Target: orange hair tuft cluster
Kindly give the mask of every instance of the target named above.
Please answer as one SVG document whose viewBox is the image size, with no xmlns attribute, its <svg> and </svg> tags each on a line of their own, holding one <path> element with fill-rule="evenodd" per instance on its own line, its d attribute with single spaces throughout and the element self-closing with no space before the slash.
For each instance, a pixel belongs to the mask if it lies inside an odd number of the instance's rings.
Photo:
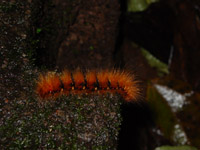
<svg viewBox="0 0 200 150">
<path fill-rule="evenodd" d="M 138 98 L 139 94 L 139 90 L 137 82 L 134 77 L 134 75 L 124 71 L 116 70 L 106 70 L 96 71 L 94 70 L 83 73 L 82 71 L 78 70 L 71 72 L 67 70 L 65 70 L 60 74 L 52 73 L 50 72 L 45 75 L 40 75 L 38 81 L 36 91 L 42 99 L 48 98 L 51 97 L 57 97 L 62 94 L 70 94 L 68 93 L 77 94 L 83 94 L 94 92 L 103 94 L 108 92 L 113 93 L 118 93 L 127 101 L 134 101 Z"/>
</svg>

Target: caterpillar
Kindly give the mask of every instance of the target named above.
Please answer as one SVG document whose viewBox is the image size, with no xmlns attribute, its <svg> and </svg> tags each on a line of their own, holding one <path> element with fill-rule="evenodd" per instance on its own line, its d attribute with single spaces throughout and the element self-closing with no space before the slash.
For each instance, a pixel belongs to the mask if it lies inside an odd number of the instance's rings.
<svg viewBox="0 0 200 150">
<path fill-rule="evenodd" d="M 138 97 L 140 91 L 138 87 L 137 81 L 133 75 L 128 72 L 124 71 L 116 70 L 103 70 L 99 71 L 93 70 L 89 70 L 84 73 L 82 71 L 78 70 L 71 72 L 69 70 L 65 70 L 59 74 L 48 72 L 45 74 L 40 74 L 37 83 L 36 93 L 43 99 L 45 99 L 51 97 L 57 97 L 62 94 L 63 94 L 67 95 L 71 93 L 74 94 L 83 94 L 96 93 L 103 94 L 108 92 L 113 93 L 118 93 L 123 97 L 125 101 L 129 102 L 130 101 L 135 101 Z"/>
</svg>

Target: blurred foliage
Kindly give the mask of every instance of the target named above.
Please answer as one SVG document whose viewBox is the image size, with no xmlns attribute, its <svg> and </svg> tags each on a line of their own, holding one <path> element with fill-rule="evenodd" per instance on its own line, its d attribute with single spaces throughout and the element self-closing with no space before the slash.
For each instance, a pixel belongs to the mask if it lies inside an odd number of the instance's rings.
<svg viewBox="0 0 200 150">
<path fill-rule="evenodd" d="M 161 146 L 163 147 L 159 147 L 154 150 L 196 150 L 198 149 L 190 146 Z"/>
<path fill-rule="evenodd" d="M 143 11 L 152 3 L 159 1 L 160 0 L 128 0 L 128 11 L 131 12 Z"/>
<path fill-rule="evenodd" d="M 175 98 L 171 97 L 171 101 L 173 101 L 179 108 L 174 112 L 174 116 L 178 121 L 180 128 L 184 134 L 186 134 L 187 141 L 193 146 L 198 147 L 200 146 L 200 140 L 199 135 L 200 131 L 198 127 L 195 125 L 198 125 L 200 121 L 200 115 L 199 111 L 200 107 L 200 94 L 198 93 L 193 91 L 190 85 L 182 80 L 174 78 L 174 76 L 170 75 L 166 76 L 161 79 L 157 79 L 153 81 L 153 82 L 157 84 L 164 85 L 167 87 L 169 87 L 175 91 L 176 91 L 181 95 L 178 98 L 184 97 L 183 103 L 179 104 L 180 101 Z M 181 139 L 180 137 L 179 140 L 177 140 L 175 135 L 173 139 L 174 139 L 176 143 L 176 141 L 180 141 L 179 143 L 182 144 Z M 176 132 L 175 133 L 179 134 L 180 130 L 179 129 L 174 131 Z M 162 110 L 159 111 L 161 112 L 157 112 L 158 114 L 162 114 Z M 167 102 L 165 98 L 163 100 Z M 169 109 L 171 110 L 173 106 Z M 155 101 L 159 99 L 155 98 L 156 99 Z M 170 94 L 173 95 L 173 93 Z"/>
<path fill-rule="evenodd" d="M 182 91 L 187 91 L 189 90 L 187 84 L 178 80 L 176 82 L 173 78 L 173 80 L 169 80 L 169 77 L 165 78 L 162 78 L 164 79 L 158 81 L 156 80 L 151 83 L 148 84 L 147 93 L 147 98 L 149 106 L 153 113 L 153 117 L 157 126 L 160 129 L 162 136 L 169 140 L 174 145 L 181 145 L 190 144 L 197 147 L 199 146 L 199 131 L 197 127 L 196 129 L 196 124 L 200 123 L 199 122 L 199 112 L 198 114 L 199 106 L 199 99 L 198 94 L 193 94 L 193 92 L 189 93 L 185 93 Z M 159 93 L 155 87 L 154 83 L 161 83 L 165 85 L 169 86 L 183 93 L 183 96 L 186 98 L 182 107 L 177 112 L 173 112 L 172 110 L 172 106 L 170 106 L 165 98 Z M 170 99 L 175 102 L 177 100 L 172 98 Z M 185 148 L 187 147 L 180 147 L 180 150 Z M 174 149 L 178 149 L 179 150 L 179 147 L 174 147 Z M 180 83 L 178 87 L 176 83 L 178 83 L 177 82 Z M 184 87 L 180 87 L 180 85 L 185 85 Z M 178 102 L 176 102 L 177 104 L 178 106 Z M 166 150 L 168 150 L 167 148 L 166 146 Z"/>
<path fill-rule="evenodd" d="M 153 116 L 157 125 L 159 126 L 161 130 L 164 135 L 168 140 L 173 141 L 174 127 L 177 122 L 177 119 L 176 121 L 175 117 L 167 103 L 163 98 L 153 86 L 149 84 L 148 88 L 147 89 L 147 97 L 148 103 L 153 113 Z"/>
<path fill-rule="evenodd" d="M 150 52 L 142 48 L 141 51 L 143 55 L 144 56 L 151 67 L 156 68 L 156 69 L 158 73 L 158 75 L 162 76 L 164 74 L 169 74 L 168 66 L 164 63 L 162 62 L 151 54 Z"/>
<path fill-rule="evenodd" d="M 199 114 L 200 106 L 200 94 L 198 93 L 196 93 L 191 96 L 187 98 L 187 103 L 180 112 L 177 113 L 177 115 L 179 119 L 180 120 L 182 125 L 186 132 L 188 137 L 191 142 L 192 145 L 198 147 L 199 149 L 200 145 L 200 137 L 199 139 L 200 132 L 200 128 L 198 128 L 198 124 L 200 124 L 200 112 Z"/>
</svg>

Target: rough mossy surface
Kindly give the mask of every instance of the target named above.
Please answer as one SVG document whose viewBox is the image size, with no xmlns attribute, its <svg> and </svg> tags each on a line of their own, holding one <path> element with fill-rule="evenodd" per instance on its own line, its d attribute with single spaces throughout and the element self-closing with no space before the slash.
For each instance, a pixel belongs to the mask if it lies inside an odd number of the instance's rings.
<svg viewBox="0 0 200 150">
<path fill-rule="evenodd" d="M 104 97 L 92 95 L 90 96 L 84 96 L 80 98 L 76 96 L 69 96 L 67 97 L 63 96 L 55 100 L 43 102 L 39 102 L 35 99 L 30 99 L 22 101 L 10 101 L 2 103 L 5 107 L 1 108 L 2 115 L 0 129 L 0 149 L 22 149 L 26 148 L 31 149 L 67 149 L 71 150 L 80 149 L 116 149 L 117 145 L 117 139 L 121 120 L 120 111 L 120 101 L 118 96 L 110 97 L 111 95 L 104 96 Z"/>
<path fill-rule="evenodd" d="M 1 102 L 6 100 L 8 101 L 20 98 L 25 97 L 26 94 L 31 96 L 32 86 L 33 75 L 34 70 L 29 61 L 30 51 L 27 50 L 27 42 L 26 44 L 27 37 L 28 19 L 30 14 L 29 9 L 29 3 L 24 1 L 17 0 L 15 1 L 0 1 L 0 32 L 1 32 L 0 39 L 0 98 Z"/>
</svg>

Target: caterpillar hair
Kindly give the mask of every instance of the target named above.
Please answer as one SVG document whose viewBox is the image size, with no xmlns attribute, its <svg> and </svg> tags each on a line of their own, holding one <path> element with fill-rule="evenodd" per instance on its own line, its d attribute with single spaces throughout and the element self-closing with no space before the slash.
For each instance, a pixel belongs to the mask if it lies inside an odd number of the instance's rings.
<svg viewBox="0 0 200 150">
<path fill-rule="evenodd" d="M 135 79 L 134 75 L 128 72 L 119 70 L 103 70 L 99 71 L 93 70 L 89 70 L 84 73 L 80 70 L 76 70 L 72 72 L 68 70 L 64 70 L 62 73 L 58 74 L 50 72 L 49 72 L 45 74 L 40 74 L 39 78 L 37 82 L 37 86 L 36 91 L 38 94 L 42 99 L 46 99 L 50 97 L 54 97 L 55 98 L 63 94 L 67 95 L 71 93 L 72 94 L 83 94 L 96 93 L 103 94 L 108 92 L 111 93 L 118 93 L 123 97 L 125 101 L 129 102 L 130 101 L 136 101 L 139 95 L 140 91 L 138 87 L 138 81 L 136 80 Z"/>
</svg>

